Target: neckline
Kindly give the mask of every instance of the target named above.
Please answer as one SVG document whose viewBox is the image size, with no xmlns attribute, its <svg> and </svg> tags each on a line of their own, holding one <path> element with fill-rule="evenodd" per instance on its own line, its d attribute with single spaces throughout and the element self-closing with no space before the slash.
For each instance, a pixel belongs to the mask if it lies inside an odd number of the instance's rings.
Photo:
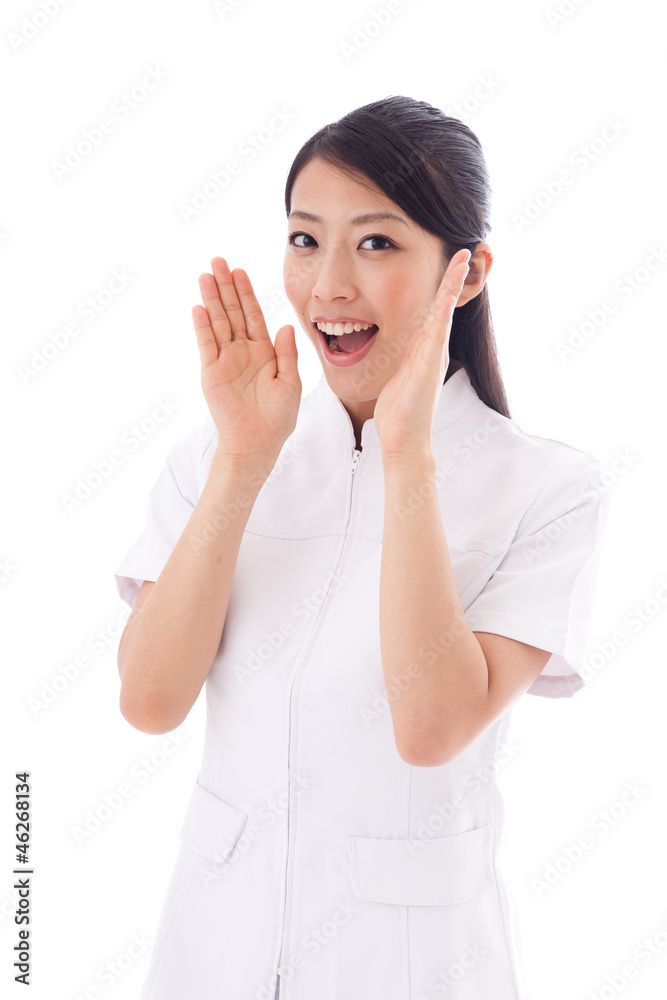
<svg viewBox="0 0 667 1000">
<path fill-rule="evenodd" d="M 439 432 L 459 419 L 479 398 L 472 384 L 465 368 L 461 367 L 445 381 L 441 391 L 433 421 L 433 433 Z M 323 369 L 314 390 L 315 401 L 330 430 L 339 441 L 357 447 L 352 422 L 342 402 L 329 386 Z M 361 444 L 362 448 L 380 448 L 381 446 L 374 419 L 370 418 L 362 424 Z"/>
</svg>

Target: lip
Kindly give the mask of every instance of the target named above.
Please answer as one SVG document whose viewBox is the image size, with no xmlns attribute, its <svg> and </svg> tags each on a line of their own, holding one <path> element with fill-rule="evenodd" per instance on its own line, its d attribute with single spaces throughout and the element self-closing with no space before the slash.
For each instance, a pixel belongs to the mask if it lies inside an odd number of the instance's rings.
<svg viewBox="0 0 667 1000">
<path fill-rule="evenodd" d="M 310 318 L 313 323 L 320 322 L 326 323 L 327 322 L 334 323 L 338 322 L 345 323 L 349 322 L 354 323 L 360 323 L 366 325 L 377 325 L 368 319 L 342 316 L 332 316 L 319 315 Z"/>
<path fill-rule="evenodd" d="M 313 324 L 315 330 L 318 335 L 322 348 L 322 352 L 325 359 L 328 363 L 334 367 L 347 367 L 355 364 L 364 358 L 371 349 L 377 336 L 377 331 L 362 348 L 353 354 L 346 354 L 342 352 L 333 352 L 329 349 L 327 341 L 327 335 L 322 332 Z"/>
</svg>

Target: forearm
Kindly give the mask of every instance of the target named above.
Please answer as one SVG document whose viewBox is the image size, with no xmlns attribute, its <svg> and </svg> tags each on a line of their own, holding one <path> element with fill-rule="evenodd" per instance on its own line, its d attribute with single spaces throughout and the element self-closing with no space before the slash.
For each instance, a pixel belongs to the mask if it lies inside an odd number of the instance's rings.
<svg viewBox="0 0 667 1000">
<path fill-rule="evenodd" d="M 244 529 L 261 485 L 261 476 L 233 472 L 226 462 L 216 454 L 206 483 L 187 524 L 138 614 L 130 623 L 118 652 L 118 661 L 121 680 L 120 708 L 123 715 L 139 728 L 162 732 L 175 728 L 184 719 L 198 695 L 212 664 L 221 640 L 237 560 Z"/>
<path fill-rule="evenodd" d="M 401 756 L 413 763 L 431 760 L 447 742 L 463 736 L 467 729 L 466 721 L 488 692 L 488 672 L 484 654 L 464 616 L 452 567 L 435 486 L 436 459 L 431 449 L 402 459 L 384 459 L 385 507 L 380 584 L 380 638 L 383 671 L 389 698 L 396 743 Z"/>
</svg>

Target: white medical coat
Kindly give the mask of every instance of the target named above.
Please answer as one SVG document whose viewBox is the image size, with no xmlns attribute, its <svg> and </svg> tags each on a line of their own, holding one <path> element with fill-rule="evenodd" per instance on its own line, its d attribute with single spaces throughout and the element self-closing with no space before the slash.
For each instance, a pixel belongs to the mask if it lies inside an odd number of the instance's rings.
<svg viewBox="0 0 667 1000">
<path fill-rule="evenodd" d="M 509 710 L 456 759 L 439 767 L 410 766 L 397 753 L 380 656 L 379 591 L 384 501 L 382 451 L 374 420 L 365 421 L 358 452 L 350 417 L 322 374 L 316 387 L 302 397 L 297 424 L 252 508 L 241 543 L 221 644 L 205 684 L 207 709 L 203 756 L 180 832 L 181 843 L 159 923 L 141 1000 L 272 1000 L 279 972 L 281 1000 L 429 1000 L 449 994 L 460 1000 L 524 1000 L 518 928 L 499 866 L 504 807 L 493 774 L 512 753 Z M 501 634 L 553 652 L 529 693 L 564 698 L 579 690 L 607 503 L 596 456 L 553 439 L 532 435 L 481 402 L 462 367 L 441 388 L 431 439 L 437 461 L 436 488 L 461 604 L 472 629 Z M 181 534 L 206 481 L 218 436 L 210 417 L 174 444 L 148 499 L 146 526 L 115 571 L 119 596 L 132 606 L 143 580 L 156 580 Z"/>
</svg>

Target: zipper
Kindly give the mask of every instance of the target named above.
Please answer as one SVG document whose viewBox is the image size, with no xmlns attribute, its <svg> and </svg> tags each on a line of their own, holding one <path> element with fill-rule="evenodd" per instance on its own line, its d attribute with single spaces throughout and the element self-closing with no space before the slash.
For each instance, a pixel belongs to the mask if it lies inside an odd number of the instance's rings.
<svg viewBox="0 0 667 1000">
<path fill-rule="evenodd" d="M 348 515 L 345 527 L 345 532 L 336 565 L 330 579 L 329 588 L 336 578 L 336 574 L 344 553 L 347 540 L 347 531 L 350 523 L 352 510 L 354 489 L 354 476 L 362 454 L 361 450 L 354 448 L 352 458 L 349 496 Z M 291 799 L 288 794 L 287 805 L 287 858 L 285 870 L 285 885 L 282 921 L 282 933 L 279 957 L 277 963 L 277 969 L 281 968 L 282 957 L 284 949 L 286 933 L 287 883 L 290 855 L 290 833 Z M 308 649 L 312 648 L 329 594 L 327 590 L 327 594 L 320 605 L 314 625 L 308 640 Z M 290 720 L 295 686 L 304 667 L 308 662 L 309 654 L 302 656 L 302 661 L 299 673 L 295 676 L 290 693 Z M 288 748 L 288 787 L 291 787 L 291 762 Z M 280 984 L 281 1000 L 285 985 L 281 979 Z M 291 738 L 292 734 L 290 730 L 288 747 L 291 746 Z"/>
</svg>

